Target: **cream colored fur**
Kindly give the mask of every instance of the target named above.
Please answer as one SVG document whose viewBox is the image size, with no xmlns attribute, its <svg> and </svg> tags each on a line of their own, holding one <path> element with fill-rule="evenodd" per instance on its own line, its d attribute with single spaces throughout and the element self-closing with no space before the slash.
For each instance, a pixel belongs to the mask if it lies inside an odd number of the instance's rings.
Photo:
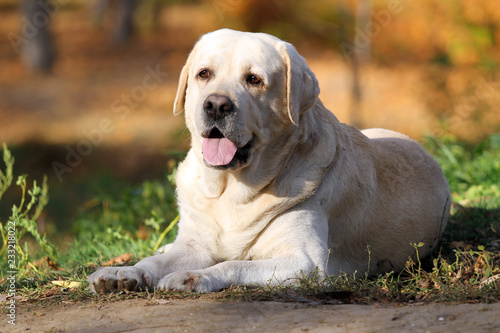
<svg viewBox="0 0 500 333">
<path fill-rule="evenodd" d="M 293 46 L 270 35 L 239 32 L 225 29 L 204 35 L 193 49 L 182 71 L 174 107 L 174 114 L 185 112 L 186 124 L 192 135 L 192 148 L 179 167 L 176 180 L 181 218 L 178 236 L 168 252 L 144 259 L 132 267 L 101 268 L 89 277 L 91 290 L 99 292 L 150 287 L 208 292 L 239 284 L 291 283 L 301 272 L 306 274 L 317 268 L 329 274 L 370 274 L 402 269 L 408 258 L 415 255 L 413 243 L 424 242 L 419 254 L 424 257 L 434 248 L 446 224 L 450 205 L 449 187 L 437 162 L 419 144 L 402 134 L 382 129 L 358 130 L 341 122 L 320 102 L 318 82 L 306 63 Z M 254 140 L 248 160 L 228 169 L 213 168 L 204 161 L 201 148 L 203 137 L 211 128 L 203 110 L 203 103 L 210 94 L 224 95 L 234 103 L 235 111 L 220 124 L 225 136 L 240 147 Z M 263 80 L 260 86 L 249 85 L 245 80 L 251 73 Z M 204 69 L 210 70 L 210 79 L 203 80 L 197 75 Z"/>
</svg>

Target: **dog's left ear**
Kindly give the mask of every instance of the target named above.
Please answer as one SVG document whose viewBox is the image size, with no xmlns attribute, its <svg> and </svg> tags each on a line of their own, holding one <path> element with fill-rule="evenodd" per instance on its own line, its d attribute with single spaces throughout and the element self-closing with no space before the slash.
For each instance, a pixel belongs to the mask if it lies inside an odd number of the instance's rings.
<svg viewBox="0 0 500 333">
<path fill-rule="evenodd" d="M 185 105 L 185 101 L 189 72 L 191 60 L 191 54 L 187 60 L 186 64 L 183 67 L 180 75 L 179 82 L 174 103 L 173 112 L 176 116 L 180 114 L 184 111 Z"/>
<path fill-rule="evenodd" d="M 293 124 L 298 125 L 300 115 L 304 112 L 309 109 L 315 104 L 320 92 L 318 81 L 313 73 L 308 66 L 305 60 L 290 43 L 282 42 L 280 51 L 284 59 L 286 67 L 286 91 L 288 115 Z"/>
</svg>

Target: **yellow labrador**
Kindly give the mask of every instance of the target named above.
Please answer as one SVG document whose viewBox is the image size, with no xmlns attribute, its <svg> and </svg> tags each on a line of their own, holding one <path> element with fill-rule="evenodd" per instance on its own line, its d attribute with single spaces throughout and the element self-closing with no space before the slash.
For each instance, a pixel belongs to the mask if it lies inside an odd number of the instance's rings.
<svg viewBox="0 0 500 333">
<path fill-rule="evenodd" d="M 217 291 L 232 285 L 291 283 L 298 274 L 312 272 L 316 267 L 328 274 L 369 274 L 402 269 L 408 258 L 416 253 L 412 243 L 425 243 L 418 253 L 423 257 L 434 248 L 446 224 L 450 205 L 449 186 L 437 162 L 416 142 L 399 133 L 380 129 L 361 131 L 340 122 L 320 101 L 318 82 L 304 60 L 292 45 L 267 34 L 241 32 L 224 29 L 207 34 L 195 45 L 181 73 L 174 109 L 176 115 L 185 111 L 186 123 L 192 135 L 192 147 L 177 173 L 178 199 L 181 217 L 178 236 L 169 251 L 142 260 L 134 266 L 101 268 L 89 277 L 91 291 L 101 292 L 148 287 L 206 292 Z"/>
</svg>

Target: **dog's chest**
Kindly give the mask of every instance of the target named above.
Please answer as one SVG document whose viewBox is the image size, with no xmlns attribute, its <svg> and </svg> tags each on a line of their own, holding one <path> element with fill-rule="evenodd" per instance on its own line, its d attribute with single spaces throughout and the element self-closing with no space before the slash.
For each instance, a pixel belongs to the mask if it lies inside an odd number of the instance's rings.
<svg viewBox="0 0 500 333">
<path fill-rule="evenodd" d="M 178 192 L 181 209 L 181 220 L 191 228 L 199 237 L 199 241 L 207 247 L 213 255 L 223 260 L 243 260 L 248 259 L 253 247 L 260 235 L 275 214 L 275 209 L 283 200 L 271 194 L 256 192 L 243 183 L 236 181 L 227 181 L 224 190 L 217 195 L 218 190 L 214 190 L 214 182 L 218 184 L 217 180 L 208 181 L 206 177 L 190 177 L 185 176 L 180 178 L 178 183 L 179 187 Z"/>
<path fill-rule="evenodd" d="M 236 209 L 228 209 L 221 213 L 211 217 L 217 226 L 217 232 L 214 239 L 213 250 L 215 255 L 223 261 L 230 260 L 242 260 L 249 259 L 248 254 L 255 240 L 258 236 L 261 229 L 259 226 L 259 221 L 256 221 L 254 217 L 244 213 L 244 211 Z"/>
</svg>

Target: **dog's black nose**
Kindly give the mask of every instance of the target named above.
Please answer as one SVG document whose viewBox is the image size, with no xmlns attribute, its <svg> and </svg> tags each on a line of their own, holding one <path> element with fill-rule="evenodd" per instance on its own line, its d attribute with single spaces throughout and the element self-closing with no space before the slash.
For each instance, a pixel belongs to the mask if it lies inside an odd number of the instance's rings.
<svg viewBox="0 0 500 333">
<path fill-rule="evenodd" d="M 217 95 L 209 95 L 206 99 L 203 105 L 204 110 L 213 120 L 217 120 L 222 118 L 226 116 L 229 112 L 233 111 L 234 107 L 233 103 L 231 101 L 228 97 L 224 96 Z"/>
</svg>

